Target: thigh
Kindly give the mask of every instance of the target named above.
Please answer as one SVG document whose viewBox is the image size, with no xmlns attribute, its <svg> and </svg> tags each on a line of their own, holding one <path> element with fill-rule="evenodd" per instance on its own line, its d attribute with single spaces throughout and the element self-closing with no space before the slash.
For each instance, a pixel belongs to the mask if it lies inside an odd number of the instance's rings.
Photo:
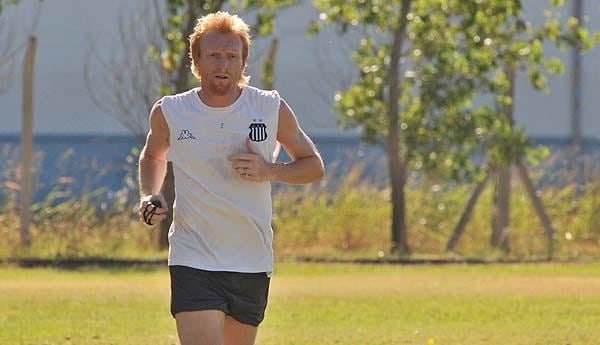
<svg viewBox="0 0 600 345">
<path fill-rule="evenodd" d="M 224 345 L 223 335 L 225 314 L 219 310 L 203 310 L 201 311 L 192 311 L 180 312 L 175 315 L 177 330 L 181 345 Z"/>
<path fill-rule="evenodd" d="M 224 345 L 252 345 L 254 344 L 257 332 L 257 327 L 242 323 L 227 315 L 224 322 L 224 329 L 223 333 L 224 339 Z"/>
</svg>

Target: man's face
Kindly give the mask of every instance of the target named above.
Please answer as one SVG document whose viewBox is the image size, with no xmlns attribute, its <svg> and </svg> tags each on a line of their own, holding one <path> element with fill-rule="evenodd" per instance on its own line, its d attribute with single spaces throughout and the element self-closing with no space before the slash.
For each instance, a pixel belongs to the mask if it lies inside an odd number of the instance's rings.
<svg viewBox="0 0 600 345">
<path fill-rule="evenodd" d="M 220 96 L 224 96 L 233 91 L 238 82 L 243 71 L 243 63 L 242 59 L 243 45 L 241 38 L 234 34 L 228 33 L 228 34 L 210 31 L 203 35 L 200 43 L 201 51 L 199 59 L 196 62 L 200 70 L 202 87 L 211 93 Z"/>
</svg>

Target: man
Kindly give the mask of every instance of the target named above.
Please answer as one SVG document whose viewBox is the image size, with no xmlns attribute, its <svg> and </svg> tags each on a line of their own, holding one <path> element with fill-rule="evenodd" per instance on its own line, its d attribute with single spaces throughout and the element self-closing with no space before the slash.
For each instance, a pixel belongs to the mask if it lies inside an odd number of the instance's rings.
<svg viewBox="0 0 600 345">
<path fill-rule="evenodd" d="M 313 143 L 300 128 L 293 112 L 276 91 L 263 91 L 247 85 L 248 77 L 244 74 L 250 43 L 248 26 L 238 17 L 221 11 L 201 18 L 190 37 L 191 72 L 200 80 L 200 87 L 176 95 L 164 97 L 153 106 L 150 115 L 150 129 L 140 157 L 139 177 L 141 194 L 140 216 L 148 225 L 154 225 L 166 217 L 167 205 L 160 192 L 168 160 L 172 161 L 175 178 L 176 196 L 173 221 L 169 234 L 169 265 L 171 280 L 171 312 L 176 321 L 179 338 L 182 345 L 240 345 L 253 344 L 266 307 L 270 276 L 273 266 L 272 234 L 271 181 L 300 184 L 318 181 L 324 176 L 323 162 Z M 280 142 L 293 160 L 289 164 L 275 164 Z"/>
</svg>

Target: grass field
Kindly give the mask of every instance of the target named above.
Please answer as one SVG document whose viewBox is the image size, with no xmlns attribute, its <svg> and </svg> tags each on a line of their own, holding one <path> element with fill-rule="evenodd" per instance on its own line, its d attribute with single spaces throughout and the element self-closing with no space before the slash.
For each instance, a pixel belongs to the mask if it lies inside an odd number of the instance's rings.
<svg viewBox="0 0 600 345">
<path fill-rule="evenodd" d="M 272 280 L 270 300 L 266 318 L 259 332 L 257 345 L 294 344 L 334 344 L 347 345 L 404 344 L 441 345 L 445 344 L 532 345 L 600 344 L 600 264 L 567 264 L 448 266 L 381 266 L 326 264 L 286 264 L 278 265 Z M 174 322 L 169 315 L 168 273 L 166 269 L 24 269 L 4 266 L 0 268 L 0 344 L 177 344 Z"/>
</svg>

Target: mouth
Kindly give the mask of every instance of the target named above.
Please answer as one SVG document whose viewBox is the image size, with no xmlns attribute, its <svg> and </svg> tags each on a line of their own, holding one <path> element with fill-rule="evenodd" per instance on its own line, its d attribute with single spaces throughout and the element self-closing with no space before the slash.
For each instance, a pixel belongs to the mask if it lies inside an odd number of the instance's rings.
<svg viewBox="0 0 600 345">
<path fill-rule="evenodd" d="M 229 76 L 225 74 L 215 74 L 214 77 L 215 79 L 222 80 L 228 80 L 229 78 Z"/>
</svg>

